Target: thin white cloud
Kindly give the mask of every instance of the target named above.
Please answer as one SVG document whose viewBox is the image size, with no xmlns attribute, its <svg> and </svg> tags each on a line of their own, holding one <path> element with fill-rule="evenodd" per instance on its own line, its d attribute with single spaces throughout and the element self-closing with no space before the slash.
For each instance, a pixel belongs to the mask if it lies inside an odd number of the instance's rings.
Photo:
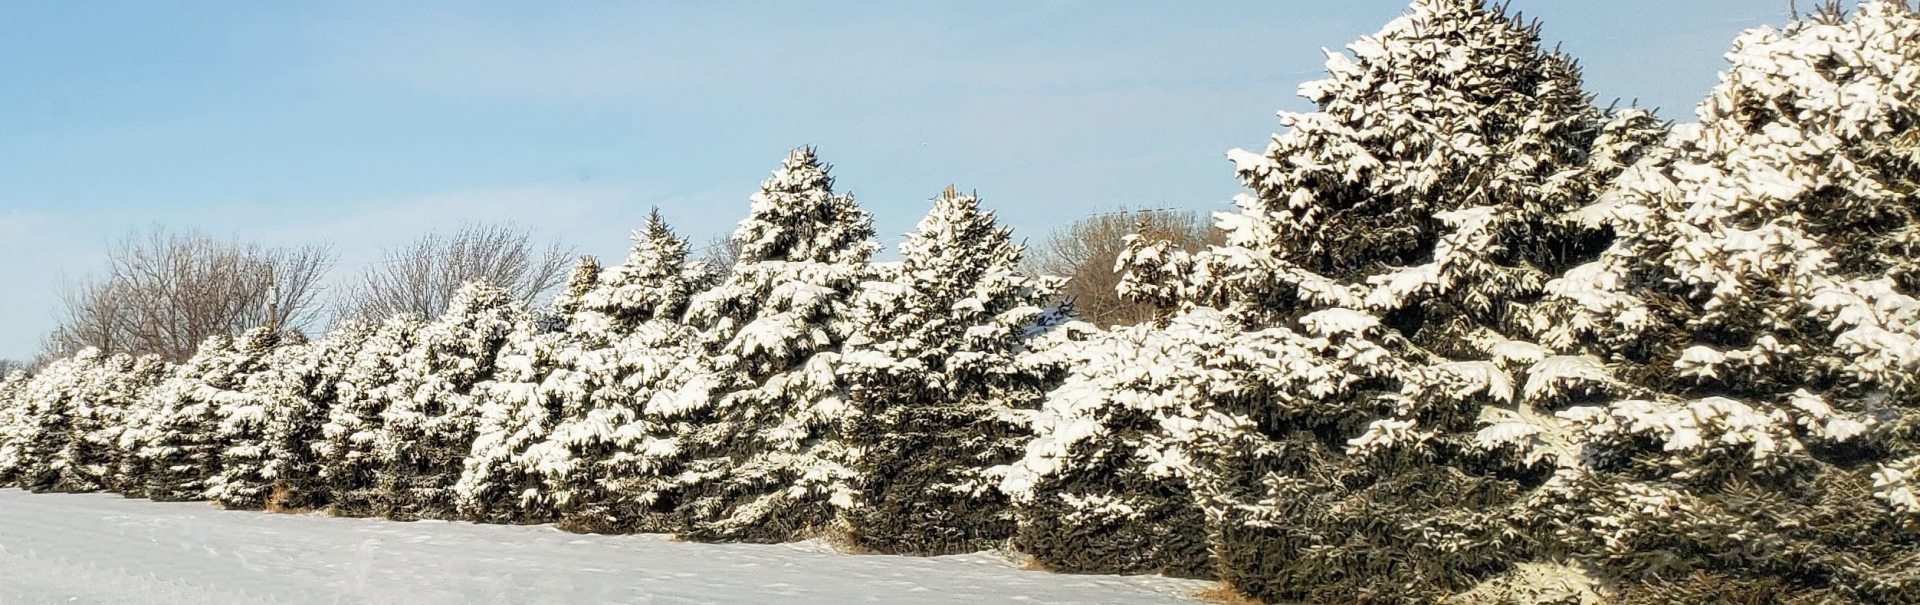
<svg viewBox="0 0 1920 605">
<path fill-rule="evenodd" d="M 0 248 L 22 245 L 26 243 L 29 236 L 35 228 L 44 226 L 52 220 L 51 216 L 42 212 L 12 211 L 0 214 Z"/>
</svg>

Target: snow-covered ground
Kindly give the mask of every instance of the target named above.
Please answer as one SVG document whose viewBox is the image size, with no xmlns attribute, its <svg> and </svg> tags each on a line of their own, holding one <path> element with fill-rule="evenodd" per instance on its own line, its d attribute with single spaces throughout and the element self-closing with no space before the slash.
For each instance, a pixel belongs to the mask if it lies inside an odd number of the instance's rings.
<svg viewBox="0 0 1920 605">
<path fill-rule="evenodd" d="M 380 520 L 225 511 L 204 503 L 157 503 L 105 494 L 38 494 L 0 489 L 0 604 L 223 604 L 502 603 L 559 604 L 797 603 L 982 604 L 993 603 L 1135 605 L 1193 603 L 1185 596 L 1208 586 L 1204 583 L 1149 577 L 1071 576 L 1017 570 L 999 557 L 985 554 L 930 558 L 841 555 L 803 546 L 685 544 L 657 536 L 595 536 L 568 534 L 546 526 L 496 526 L 438 522 L 399 523 Z"/>
</svg>

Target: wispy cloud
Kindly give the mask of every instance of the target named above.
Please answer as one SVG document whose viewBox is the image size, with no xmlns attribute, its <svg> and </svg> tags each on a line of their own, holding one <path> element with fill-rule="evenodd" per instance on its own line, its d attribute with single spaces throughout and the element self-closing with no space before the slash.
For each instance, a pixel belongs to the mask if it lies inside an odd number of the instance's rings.
<svg viewBox="0 0 1920 605">
<path fill-rule="evenodd" d="M 0 247 L 18 246 L 24 244 L 27 237 L 36 227 L 44 226 L 52 219 L 51 215 L 39 212 L 18 211 L 0 212 Z"/>
</svg>

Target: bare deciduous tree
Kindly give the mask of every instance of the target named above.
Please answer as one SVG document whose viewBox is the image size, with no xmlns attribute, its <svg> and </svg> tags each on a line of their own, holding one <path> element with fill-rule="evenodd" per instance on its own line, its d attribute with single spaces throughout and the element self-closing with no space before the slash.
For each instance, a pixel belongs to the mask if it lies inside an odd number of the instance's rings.
<svg viewBox="0 0 1920 605">
<path fill-rule="evenodd" d="M 336 304 L 338 317 L 376 320 L 405 313 L 430 318 L 442 313 L 457 290 L 470 281 L 483 281 L 505 289 L 529 304 L 564 281 L 574 255 L 556 241 L 539 250 L 528 231 L 509 224 L 466 224 L 451 235 L 429 234 L 402 248 L 386 250 L 383 260 L 367 267 Z"/>
<path fill-rule="evenodd" d="M 331 265 L 332 253 L 328 246 L 267 247 L 257 243 L 220 239 L 192 231 L 177 233 L 158 227 L 125 236 L 110 250 L 108 272 L 100 278 L 63 284 L 61 324 L 45 341 L 46 356 L 64 356 L 85 347 L 96 347 L 107 353 L 154 354 L 179 362 L 190 356 L 204 339 L 217 334 L 233 335 L 255 327 L 272 326 L 295 330 L 307 327 L 316 317 L 320 280 Z"/>
<path fill-rule="evenodd" d="M 720 235 L 712 238 L 701 249 L 701 255 L 700 259 L 708 276 L 717 282 L 731 274 L 733 267 L 740 255 L 742 244 L 734 241 L 728 235 Z"/>
<path fill-rule="evenodd" d="M 1062 297 L 1073 301 L 1075 311 L 1085 320 L 1100 326 L 1130 325 L 1151 319 L 1156 311 L 1152 305 L 1124 300 L 1115 290 L 1122 277 L 1114 269 L 1115 261 L 1126 248 L 1125 236 L 1138 233 L 1150 238 L 1171 241 L 1182 248 L 1194 251 L 1206 245 L 1222 243 L 1222 233 L 1211 226 L 1200 212 L 1173 210 L 1122 210 L 1095 215 L 1056 229 L 1029 254 L 1030 268 L 1038 273 L 1071 278 L 1061 292 Z"/>
</svg>

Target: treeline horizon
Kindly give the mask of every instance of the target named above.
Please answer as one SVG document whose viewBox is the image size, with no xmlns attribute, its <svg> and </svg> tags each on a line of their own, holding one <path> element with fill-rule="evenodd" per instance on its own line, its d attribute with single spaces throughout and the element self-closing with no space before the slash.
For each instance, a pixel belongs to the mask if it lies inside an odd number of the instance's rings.
<svg viewBox="0 0 1920 605">
<path fill-rule="evenodd" d="M 107 268 L 98 274 L 60 282 L 59 324 L 43 337 L 37 354 L 24 358 L 0 358 L 0 376 L 19 370 L 31 374 L 47 363 L 92 346 L 106 354 L 157 355 L 175 364 L 186 360 L 206 338 L 219 333 L 235 338 L 250 328 L 272 324 L 310 338 L 349 320 L 374 320 L 406 312 L 429 320 L 445 310 L 459 287 L 474 280 L 505 287 L 530 306 L 554 294 L 567 270 L 576 250 L 559 240 L 535 242 L 532 231 L 510 222 L 464 222 L 449 232 L 431 231 L 406 244 L 381 250 L 381 259 L 369 262 L 346 281 L 326 284 L 336 268 L 336 254 L 330 243 L 276 246 L 253 240 L 212 236 L 195 229 L 173 229 L 159 223 L 125 233 L 109 247 Z M 1123 299 L 1112 288 L 1120 276 L 1110 270 L 1128 236 L 1140 230 L 1164 235 L 1190 248 L 1217 240 L 1219 231 L 1206 224 L 1198 211 L 1166 209 L 1137 210 L 1123 206 L 1050 229 L 1026 257 L 1023 269 L 1035 275 L 1072 276 L 1059 297 L 1078 301 L 1081 316 L 1102 325 L 1123 325 L 1151 319 L 1153 307 Z M 739 249 L 729 236 L 716 236 L 692 250 L 712 273 L 728 272 Z M 135 299 L 186 303 L 187 311 L 163 317 L 128 302 Z M 160 326 L 137 332 L 131 325 Z"/>
</svg>

